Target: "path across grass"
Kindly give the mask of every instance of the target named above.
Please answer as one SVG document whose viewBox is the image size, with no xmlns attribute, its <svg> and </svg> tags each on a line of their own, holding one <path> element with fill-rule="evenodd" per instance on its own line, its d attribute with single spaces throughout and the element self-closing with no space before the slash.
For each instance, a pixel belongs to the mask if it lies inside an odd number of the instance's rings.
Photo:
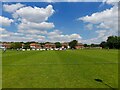
<svg viewBox="0 0 120 90">
<path fill-rule="evenodd" d="M 107 86 L 101 83 L 95 81 L 94 79 L 101 79 L 106 83 L 112 87 L 117 89 L 118 83 L 118 51 L 116 50 L 69 50 L 65 51 L 6 51 L 8 52 L 2 54 L 3 68 L 3 88 L 107 88 Z"/>
</svg>

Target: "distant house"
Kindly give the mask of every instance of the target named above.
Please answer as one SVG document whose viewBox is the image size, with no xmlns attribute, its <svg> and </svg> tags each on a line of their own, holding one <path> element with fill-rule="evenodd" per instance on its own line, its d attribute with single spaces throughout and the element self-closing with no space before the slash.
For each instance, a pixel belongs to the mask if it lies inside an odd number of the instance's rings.
<svg viewBox="0 0 120 90">
<path fill-rule="evenodd" d="M 0 49 L 6 48 L 2 46 L 2 43 L 0 43 Z"/>
<path fill-rule="evenodd" d="M 22 43 L 22 48 L 24 48 L 25 44 Z"/>
<path fill-rule="evenodd" d="M 69 43 L 68 42 L 64 42 L 63 44 L 62 42 L 62 48 L 69 48 Z"/>
<path fill-rule="evenodd" d="M 2 47 L 6 48 L 8 48 L 6 49 L 11 48 L 11 43 L 7 42 L 3 43 L 2 42 Z"/>
<path fill-rule="evenodd" d="M 81 49 L 85 47 L 84 46 L 82 43 L 76 43 L 78 44 L 74 47 L 77 49 Z"/>
<path fill-rule="evenodd" d="M 35 49 L 40 49 L 41 47 L 41 45 L 37 43 L 31 43 L 30 46 L 30 48 Z"/>
<path fill-rule="evenodd" d="M 44 46 L 44 47 L 49 49 L 52 48 L 56 48 L 56 45 L 53 43 L 46 43 Z"/>
</svg>

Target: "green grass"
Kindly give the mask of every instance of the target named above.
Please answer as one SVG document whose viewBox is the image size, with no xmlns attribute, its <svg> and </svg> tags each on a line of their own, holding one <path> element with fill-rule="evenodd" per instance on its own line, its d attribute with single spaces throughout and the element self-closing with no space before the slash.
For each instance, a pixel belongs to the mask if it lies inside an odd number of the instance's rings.
<svg viewBox="0 0 120 90">
<path fill-rule="evenodd" d="M 107 86 L 101 83 L 95 81 L 96 78 L 101 79 L 106 83 L 112 87 L 115 88 L 119 87 L 118 86 L 118 50 L 69 50 L 65 51 L 17 51 L 6 51 L 8 52 L 2 54 L 3 72 L 3 77 L 2 75 L 3 81 L 2 80 L 3 86 L 3 88 L 107 88 Z"/>
</svg>

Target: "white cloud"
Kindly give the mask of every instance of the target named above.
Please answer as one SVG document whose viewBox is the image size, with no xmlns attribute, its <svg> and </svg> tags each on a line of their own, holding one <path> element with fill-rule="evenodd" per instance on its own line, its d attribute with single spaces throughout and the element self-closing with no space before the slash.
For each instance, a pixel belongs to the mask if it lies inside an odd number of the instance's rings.
<svg viewBox="0 0 120 90">
<path fill-rule="evenodd" d="M 82 38 L 80 35 L 75 33 L 76 34 L 69 34 L 71 35 L 65 34 L 64 35 L 61 31 L 57 30 L 52 31 L 54 32 L 50 32 L 46 35 L 48 35 L 48 41 L 57 42 L 57 41 L 64 42 L 68 42 L 75 39 L 75 40 L 79 40 L 79 42 Z"/>
<path fill-rule="evenodd" d="M 42 8 L 36 7 L 26 6 L 21 8 L 17 10 L 12 14 L 13 16 L 16 20 L 17 21 L 21 23 L 17 24 L 18 29 L 17 33 L 18 31 L 18 35 L 19 34 L 23 34 L 22 38 L 23 37 L 25 37 L 21 39 L 23 42 L 24 41 L 41 41 L 45 40 L 45 36 L 42 35 L 47 35 L 48 31 L 47 33 L 47 30 L 50 30 L 54 28 L 55 27 L 54 23 L 50 22 L 47 21 L 50 16 L 56 11 L 53 10 L 53 6 L 52 5 L 48 5 L 46 8 Z M 18 36 L 17 38 L 17 36 L 13 35 L 12 38 L 13 36 L 12 40 L 15 40 L 15 37 L 17 41 L 20 40 L 20 39 L 21 36 L 19 38 L 19 35 Z"/>
<path fill-rule="evenodd" d="M 3 38 L 9 38 L 10 34 L 5 28 L 0 28 L 0 40 L 2 41 Z"/>
<path fill-rule="evenodd" d="M 11 32 L 3 28 L 0 28 L 0 31 L 2 31 L 2 34 L 0 36 L 0 40 L 5 41 L 20 41 L 18 42 L 22 41 L 26 42 L 27 41 L 31 41 L 46 42 L 46 41 L 53 42 L 59 42 L 57 41 L 63 42 L 67 42 L 75 39 L 80 41 L 82 37 L 78 34 L 74 33 L 76 34 L 71 34 L 67 35 L 69 34 L 64 34 L 60 31 L 59 30 L 55 30 L 51 32 L 44 32 L 44 34 L 43 36 L 40 32 L 42 31 L 37 30 L 39 31 L 36 30 L 35 34 L 32 29 L 30 34 L 30 31 L 25 33 L 25 31 L 21 32 Z"/>
<path fill-rule="evenodd" d="M 51 36 L 55 37 L 54 36 L 62 34 L 63 33 L 59 30 L 55 30 L 53 31 L 48 33 L 47 35 Z"/>
<path fill-rule="evenodd" d="M 32 7 L 30 6 L 21 8 L 14 13 L 13 16 L 13 17 L 17 19 L 21 18 L 27 21 L 31 22 L 40 23 L 48 20 L 48 19 L 54 12 L 53 6 L 52 5 L 48 5 L 46 8 Z"/>
<path fill-rule="evenodd" d="M 55 11 L 54 10 L 52 5 L 49 5 L 45 8 L 33 7 L 29 6 L 21 7 L 15 10 L 16 9 L 7 12 L 13 12 L 13 16 L 16 20 L 20 21 L 20 24 L 18 24 L 18 32 L 14 33 L 15 32 L 10 32 L 4 29 L 0 29 L 0 31 L 2 31 L 3 32 L 0 37 L 2 37 L 3 40 L 12 41 L 44 41 L 42 42 L 49 41 L 54 42 L 58 41 L 63 42 L 70 41 L 74 39 L 78 40 L 79 42 L 81 41 L 84 43 L 100 43 L 100 41 L 106 40 L 107 36 L 115 34 L 113 35 L 115 35 L 117 31 L 117 27 L 115 27 L 119 24 L 117 23 L 118 17 L 117 19 L 118 13 L 118 8 L 119 7 L 115 6 L 113 8 L 105 10 L 102 12 L 93 13 L 92 15 L 79 18 L 79 20 L 81 20 L 88 23 L 88 24 L 86 27 L 90 30 L 92 30 L 93 26 L 93 23 L 96 27 L 96 28 L 100 29 L 99 31 L 95 31 L 95 32 L 97 35 L 97 37 L 86 40 L 82 40 L 82 37 L 78 34 L 77 33 L 71 34 L 64 34 L 60 31 L 59 30 L 55 30 L 50 32 L 48 32 L 49 29 L 53 29 L 55 27 L 54 23 L 46 21 L 50 18 L 49 17 L 53 15 Z M 12 19 L 8 19 L 7 17 L 7 20 L 4 20 L 4 25 L 10 25 L 13 21 Z M 67 0 L 70 2 L 76 2 L 79 0 Z M 9 21 L 9 23 L 5 23 Z M 3 23 L 3 20 L 2 21 Z"/>
<path fill-rule="evenodd" d="M 47 30 L 53 29 L 55 27 L 54 23 L 50 22 L 47 21 L 50 16 L 55 12 L 52 5 L 49 5 L 45 8 L 33 7 L 29 6 L 21 8 L 15 12 L 14 11 L 13 16 L 17 21 L 21 22 L 17 25 L 18 27 L 18 32 L 22 33 L 31 34 L 46 34 L 47 32 Z"/>
<path fill-rule="evenodd" d="M 86 22 L 90 24 L 94 24 L 95 28 L 94 29 L 96 28 L 95 32 L 97 35 L 98 36 L 94 38 L 94 37 L 90 39 L 86 40 L 84 40 L 82 41 L 87 43 L 87 42 L 91 43 L 89 42 L 94 43 L 100 43 L 101 41 L 105 41 L 108 36 L 114 35 L 118 35 L 118 8 L 116 5 L 112 7 L 112 8 L 104 10 L 105 11 L 93 13 L 92 15 L 88 16 L 89 15 L 82 17 L 81 17 L 77 20 L 81 20 L 86 23 Z M 96 31 L 97 30 L 99 31 Z"/>
<path fill-rule="evenodd" d="M 8 26 L 13 22 L 15 22 L 13 20 L 6 17 L 0 16 L 0 25 L 7 26 Z"/>
<path fill-rule="evenodd" d="M 113 34 L 111 33 L 106 30 L 98 30 L 100 31 L 95 31 L 96 35 L 97 33 L 96 37 L 84 40 L 81 41 L 84 43 L 90 44 L 94 43 L 99 44 L 103 41 L 106 41 L 110 34 L 111 35 Z"/>
<path fill-rule="evenodd" d="M 39 35 L 41 34 L 37 34 L 31 33 L 25 34 L 21 32 L 11 32 L 7 30 L 4 28 L 0 28 L 0 33 L 1 31 L 0 37 L 0 41 L 20 41 L 18 42 L 22 41 L 26 42 L 27 41 L 44 41 L 45 40 L 45 36 Z"/>
<path fill-rule="evenodd" d="M 82 37 L 78 34 L 72 34 L 68 37 L 72 40 L 77 39 L 82 39 Z"/>
<path fill-rule="evenodd" d="M 0 27 L 0 32 L 1 32 L 5 31 L 5 29 Z"/>
<path fill-rule="evenodd" d="M 19 33 L 30 34 L 43 34 L 43 35 L 47 34 L 47 31 L 43 30 L 30 29 L 28 30 L 18 30 Z"/>
<path fill-rule="evenodd" d="M 78 34 L 69 34 L 71 35 L 65 34 L 61 34 L 63 33 L 58 30 L 54 30 L 53 32 L 46 32 L 45 35 L 43 35 L 36 33 L 31 33 L 17 32 L 11 32 L 6 30 L 2 28 L 0 28 L 0 31 L 2 31 L 2 34 L 0 36 L 0 40 L 5 41 L 20 41 L 18 42 L 22 41 L 27 42 L 25 41 L 30 41 L 45 42 L 47 41 L 52 42 L 59 42 L 57 41 L 63 42 L 67 42 L 75 39 L 80 41 L 82 37 Z"/>
<path fill-rule="evenodd" d="M 103 0 L 103 3 L 111 4 L 112 5 L 116 5 L 117 6 L 119 1 L 120 1 L 120 0 L 107 0 Z"/>
<path fill-rule="evenodd" d="M 4 4 L 3 7 L 4 11 L 11 13 L 12 13 L 21 8 L 25 6 L 26 5 L 24 5 L 20 3 L 15 3 L 17 4 L 9 4 L 11 5 L 7 4 Z"/>
<path fill-rule="evenodd" d="M 97 28 L 103 29 L 107 29 L 111 28 L 103 23 L 102 23 L 98 25 Z"/>
<path fill-rule="evenodd" d="M 93 24 L 88 24 L 84 27 L 88 30 L 92 30 L 93 28 Z"/>
<path fill-rule="evenodd" d="M 102 38 L 107 35 L 105 33 L 108 31 L 106 30 L 100 30 L 95 32 L 98 33 L 97 39 L 98 38 Z"/>
<path fill-rule="evenodd" d="M 85 22 L 89 22 L 94 24 L 98 24 L 102 22 L 108 22 L 110 21 L 111 22 L 117 21 L 118 20 L 117 16 L 118 18 L 118 7 L 112 7 L 114 8 L 103 10 L 105 11 L 94 13 L 90 16 L 87 15 L 87 16 L 77 19 L 79 20 L 83 20 Z M 108 20 L 109 20 L 109 21 L 108 21 Z"/>
<path fill-rule="evenodd" d="M 31 22 L 27 22 L 25 23 L 23 22 L 19 24 L 18 27 L 19 30 L 23 30 L 36 29 L 42 29 L 40 30 L 44 29 L 42 30 L 46 29 L 45 30 L 54 28 L 55 27 L 53 23 L 44 22 L 38 23 Z"/>
</svg>

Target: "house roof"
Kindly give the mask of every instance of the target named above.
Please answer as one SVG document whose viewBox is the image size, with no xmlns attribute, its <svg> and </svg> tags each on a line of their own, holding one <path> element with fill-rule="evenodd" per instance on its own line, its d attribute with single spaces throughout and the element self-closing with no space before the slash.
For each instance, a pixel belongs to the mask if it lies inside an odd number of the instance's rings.
<svg viewBox="0 0 120 90">
<path fill-rule="evenodd" d="M 84 45 L 81 43 L 77 43 L 78 47 L 79 45 L 82 46 Z"/>
</svg>

